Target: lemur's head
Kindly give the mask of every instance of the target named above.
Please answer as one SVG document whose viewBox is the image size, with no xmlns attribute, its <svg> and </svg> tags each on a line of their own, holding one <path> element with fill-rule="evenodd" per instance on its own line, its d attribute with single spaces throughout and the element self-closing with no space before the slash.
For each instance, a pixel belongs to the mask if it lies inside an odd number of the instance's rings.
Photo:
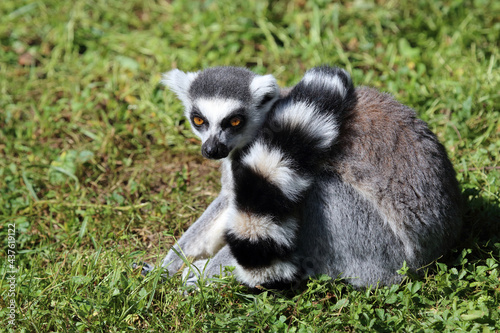
<svg viewBox="0 0 500 333">
<path fill-rule="evenodd" d="M 217 67 L 194 73 L 185 73 L 176 69 L 164 74 L 162 82 L 175 92 L 184 105 L 186 117 L 190 120 L 194 133 L 202 139 L 202 153 L 206 158 L 215 159 L 221 159 L 227 157 L 232 150 L 245 146 L 253 138 L 262 125 L 268 112 L 279 96 L 279 88 L 274 77 L 270 75 L 260 76 L 244 68 L 228 67 Z"/>
</svg>

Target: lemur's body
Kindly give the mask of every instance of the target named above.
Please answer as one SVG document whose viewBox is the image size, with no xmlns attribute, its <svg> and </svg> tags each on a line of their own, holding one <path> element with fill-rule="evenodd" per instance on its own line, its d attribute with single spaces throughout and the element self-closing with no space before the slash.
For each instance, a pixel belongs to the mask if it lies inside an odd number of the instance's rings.
<svg viewBox="0 0 500 333">
<path fill-rule="evenodd" d="M 460 195 L 453 168 L 444 149 L 424 123 L 416 118 L 415 112 L 397 102 L 391 97 L 369 88 L 354 89 L 347 73 L 336 68 L 322 67 L 308 71 L 302 80 L 284 97 L 272 76 L 258 76 L 244 69 L 223 67 L 188 74 L 175 70 L 166 75 L 164 82 L 174 90 L 183 102 L 194 130 L 203 140 L 202 152 L 205 157 L 222 159 L 222 189 L 219 196 L 179 240 L 176 250 L 189 257 L 203 259 L 194 264 L 209 276 L 220 273 L 223 266 L 236 266 L 235 274 L 240 281 L 252 287 L 259 285 L 272 287 L 286 285 L 317 274 L 327 274 L 333 277 L 342 276 L 354 285 L 363 286 L 379 283 L 388 284 L 400 281 L 396 271 L 402 267 L 404 260 L 414 271 L 448 251 L 461 228 Z M 161 264 L 172 274 L 181 268 L 183 262 L 172 249 Z"/>
</svg>

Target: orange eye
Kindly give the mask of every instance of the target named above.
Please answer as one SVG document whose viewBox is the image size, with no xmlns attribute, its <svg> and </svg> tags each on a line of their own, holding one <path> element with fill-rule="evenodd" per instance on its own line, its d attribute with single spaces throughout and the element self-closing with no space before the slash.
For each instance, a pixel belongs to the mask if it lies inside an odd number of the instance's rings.
<svg viewBox="0 0 500 333">
<path fill-rule="evenodd" d="M 234 118 L 230 120 L 230 122 L 231 126 L 235 127 L 241 124 L 241 119 L 237 118 Z"/>
<path fill-rule="evenodd" d="M 204 120 L 202 118 L 198 117 L 195 116 L 193 119 L 194 124 L 198 126 L 201 126 L 204 122 Z"/>
</svg>

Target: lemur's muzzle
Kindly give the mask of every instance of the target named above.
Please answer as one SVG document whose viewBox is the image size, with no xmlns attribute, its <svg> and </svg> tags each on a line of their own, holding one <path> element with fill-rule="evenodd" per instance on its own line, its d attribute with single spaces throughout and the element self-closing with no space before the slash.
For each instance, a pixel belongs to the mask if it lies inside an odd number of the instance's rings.
<svg viewBox="0 0 500 333">
<path fill-rule="evenodd" d="M 203 143 L 202 148 L 202 155 L 207 158 L 212 159 L 221 159 L 227 157 L 229 153 L 229 149 L 225 144 L 220 142 L 217 137 L 210 137 L 207 141 Z"/>
</svg>

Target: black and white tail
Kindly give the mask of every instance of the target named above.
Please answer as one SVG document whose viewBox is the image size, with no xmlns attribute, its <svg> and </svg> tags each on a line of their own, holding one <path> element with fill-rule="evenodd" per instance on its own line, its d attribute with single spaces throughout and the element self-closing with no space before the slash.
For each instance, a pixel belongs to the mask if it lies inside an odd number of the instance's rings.
<svg viewBox="0 0 500 333">
<path fill-rule="evenodd" d="M 265 125 L 255 140 L 234 157 L 232 164 L 235 197 L 234 202 L 234 211 L 225 234 L 226 240 L 238 262 L 235 272 L 243 282 L 250 286 L 262 285 L 270 287 L 286 285 L 297 281 L 301 276 L 300 266 L 294 256 L 297 234 L 299 227 L 298 207 L 314 180 L 314 176 L 322 167 L 322 163 L 328 156 L 331 148 L 338 136 L 343 114 L 355 104 L 354 88 L 348 73 L 341 69 L 323 66 L 309 70 L 304 77 L 292 90 L 288 96 L 277 102 Z"/>
</svg>

